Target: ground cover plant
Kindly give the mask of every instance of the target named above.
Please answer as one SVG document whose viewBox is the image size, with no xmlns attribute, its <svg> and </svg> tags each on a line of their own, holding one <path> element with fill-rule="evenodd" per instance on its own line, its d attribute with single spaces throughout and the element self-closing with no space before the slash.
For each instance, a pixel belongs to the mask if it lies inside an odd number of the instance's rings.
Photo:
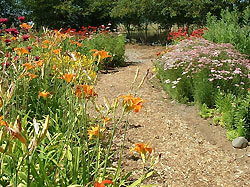
<svg viewBox="0 0 250 187">
<path fill-rule="evenodd" d="M 216 44 L 199 37 L 193 37 L 188 39 L 183 40 L 177 44 L 169 47 L 164 51 L 159 61 L 155 64 L 157 72 L 157 75 L 160 79 L 164 88 L 172 98 L 185 103 L 190 102 L 194 102 L 201 106 L 201 115 L 204 117 L 210 117 L 215 116 L 215 122 L 219 123 L 228 129 L 228 137 L 231 139 L 240 136 L 244 136 L 250 139 L 249 117 L 249 97 L 250 93 L 249 88 L 249 81 L 250 77 L 249 70 L 250 69 L 248 57 L 240 53 L 229 43 Z"/>
<path fill-rule="evenodd" d="M 45 29 L 41 31 L 32 30 L 32 25 L 26 23 L 24 17 L 19 17 L 19 26 L 7 28 L 5 24 L 9 19 L 0 19 L 1 32 L 0 59 L 1 63 L 0 70 L 0 185 L 5 186 L 95 186 L 124 186 L 129 185 L 127 180 L 129 176 L 121 174 L 121 162 L 129 116 L 130 112 L 140 112 L 144 100 L 132 94 L 132 89 L 129 94 L 122 95 L 111 102 L 104 98 L 104 104 L 98 104 L 95 99 L 98 95 L 95 90 L 94 86 L 97 80 L 97 71 L 101 65 L 114 58 L 115 54 L 99 49 L 92 49 L 88 51 L 89 55 L 84 54 L 82 48 L 86 41 L 91 41 L 94 35 L 84 38 L 80 35 L 54 30 Z M 121 122 L 125 123 L 125 132 L 121 149 L 114 153 L 111 150 L 117 127 Z M 141 142 L 131 149 L 131 153 L 138 152 L 145 164 L 152 154 L 153 150 L 148 144 Z M 152 174 L 152 170 L 146 170 L 138 180 L 131 184 L 131 186 L 139 185 L 146 178 Z M 119 154 L 118 167 L 113 166 L 110 160 L 114 154 Z M 124 44 L 119 42 L 121 49 Z"/>
</svg>

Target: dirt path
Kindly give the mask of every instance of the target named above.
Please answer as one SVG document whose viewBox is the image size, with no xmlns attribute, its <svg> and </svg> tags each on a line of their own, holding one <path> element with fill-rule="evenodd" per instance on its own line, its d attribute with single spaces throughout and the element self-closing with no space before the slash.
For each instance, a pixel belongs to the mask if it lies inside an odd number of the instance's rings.
<svg viewBox="0 0 250 187">
<path fill-rule="evenodd" d="M 155 173 L 151 179 L 147 181 L 147 184 L 154 184 L 158 187 L 173 186 L 234 186 L 250 186 L 250 164 L 249 149 L 237 150 L 231 147 L 231 142 L 226 139 L 225 132 L 223 128 L 210 125 L 208 121 L 201 119 L 197 114 L 196 108 L 179 104 L 170 100 L 166 94 L 161 89 L 157 80 L 152 79 L 146 81 L 142 88 L 138 91 L 137 95 L 147 101 L 144 105 L 143 109 L 137 114 L 132 114 L 130 118 L 123 163 L 122 167 L 128 170 L 132 170 L 134 178 L 139 178 L 141 170 L 137 169 L 142 167 L 142 163 L 140 159 L 136 159 L 128 153 L 134 143 L 145 142 L 149 142 L 155 149 L 156 155 L 160 155 L 160 162 L 155 165 Z M 152 69 L 152 60 L 156 57 L 156 53 L 164 49 L 161 47 L 127 45 L 126 50 L 127 62 L 134 62 L 129 66 L 121 68 L 106 74 L 101 74 L 96 88 L 101 102 L 103 96 L 110 98 L 114 98 L 122 94 L 127 94 L 138 67 L 140 70 L 139 80 L 143 77 L 147 69 Z M 116 144 L 120 146 L 123 130 L 123 126 L 119 127 L 121 134 L 115 137 Z"/>
</svg>

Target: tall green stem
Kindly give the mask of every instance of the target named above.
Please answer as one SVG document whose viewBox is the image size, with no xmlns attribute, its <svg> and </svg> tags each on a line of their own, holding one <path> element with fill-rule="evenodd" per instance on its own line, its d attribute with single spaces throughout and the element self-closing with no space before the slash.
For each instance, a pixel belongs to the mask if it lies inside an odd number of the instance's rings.
<svg viewBox="0 0 250 187">
<path fill-rule="evenodd" d="M 121 117 L 119 119 L 117 123 L 114 123 L 113 128 L 112 135 L 109 143 L 108 150 L 107 154 L 106 154 L 104 166 L 102 179 L 104 179 L 105 174 L 106 172 L 107 162 L 111 149 L 113 141 L 114 136 L 116 132 L 117 125 L 120 123 L 123 118 L 125 110 L 125 106 L 122 111 Z"/>
</svg>

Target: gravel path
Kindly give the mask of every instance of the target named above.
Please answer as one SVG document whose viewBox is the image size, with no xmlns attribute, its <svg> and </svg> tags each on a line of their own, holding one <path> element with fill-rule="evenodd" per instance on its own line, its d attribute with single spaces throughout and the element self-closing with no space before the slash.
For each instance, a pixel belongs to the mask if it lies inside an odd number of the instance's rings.
<svg viewBox="0 0 250 187">
<path fill-rule="evenodd" d="M 225 130 L 218 126 L 209 125 L 209 121 L 201 119 L 197 114 L 196 108 L 190 106 L 182 105 L 170 100 L 166 94 L 161 89 L 157 80 L 149 78 L 137 93 L 138 96 L 146 100 L 142 110 L 138 113 L 132 114 L 130 118 L 126 146 L 124 153 L 122 168 L 127 171 L 134 171 L 132 179 L 139 178 L 142 166 L 142 161 L 129 155 L 129 150 L 134 143 L 145 142 L 149 142 L 155 149 L 155 156 L 160 157 L 160 161 L 155 165 L 155 174 L 148 180 L 144 184 L 154 184 L 158 187 L 173 186 L 218 186 L 235 187 L 250 186 L 250 165 L 249 148 L 238 150 L 232 148 L 231 142 L 226 139 Z M 152 61 L 156 57 L 156 53 L 165 48 L 159 47 L 131 45 L 127 45 L 126 50 L 127 62 L 133 62 L 129 66 L 116 69 L 106 74 L 101 74 L 96 89 L 99 95 L 99 99 L 101 103 L 103 95 L 111 99 L 123 94 L 128 93 L 131 83 L 138 67 L 140 69 L 139 80 L 143 77 L 148 69 L 152 69 Z M 115 143 L 118 147 L 121 143 L 123 129 L 122 125 L 119 129 L 121 134 L 115 137 Z"/>
</svg>

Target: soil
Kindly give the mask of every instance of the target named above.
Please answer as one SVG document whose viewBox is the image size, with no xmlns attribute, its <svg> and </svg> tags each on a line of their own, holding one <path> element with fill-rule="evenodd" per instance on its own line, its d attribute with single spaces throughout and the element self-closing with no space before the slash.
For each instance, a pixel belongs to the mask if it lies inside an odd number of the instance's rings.
<svg viewBox="0 0 250 187">
<path fill-rule="evenodd" d="M 99 95 L 98 100 L 103 103 L 103 95 L 111 100 L 123 94 L 127 94 L 129 91 L 138 67 L 140 72 L 138 77 L 137 86 L 148 70 L 150 71 L 143 85 L 137 92 L 137 96 L 146 100 L 141 111 L 137 113 L 132 112 L 129 119 L 129 123 L 123 155 L 122 167 L 124 172 L 133 171 L 130 180 L 137 180 L 142 174 L 143 163 L 138 154 L 130 155 L 129 151 L 135 143 L 149 142 L 155 151 L 151 156 L 160 160 L 154 166 L 154 174 L 142 183 L 147 184 L 152 184 L 157 187 L 174 186 L 236 186 L 250 186 L 250 151 L 249 147 L 244 149 L 234 149 L 231 143 L 226 137 L 226 131 L 222 127 L 212 125 L 210 120 L 204 120 L 198 116 L 198 111 L 196 107 L 180 104 L 170 99 L 168 95 L 163 91 L 158 81 L 152 72 L 153 62 L 158 52 L 164 50 L 164 47 L 156 46 L 148 46 L 132 45 L 128 44 L 126 47 L 126 57 L 128 66 L 106 71 L 107 72 L 100 74 L 96 89 Z M 118 133 L 115 137 L 114 141 L 115 145 L 114 149 L 118 149 L 121 144 L 124 130 L 124 123 L 118 127 Z"/>
</svg>

